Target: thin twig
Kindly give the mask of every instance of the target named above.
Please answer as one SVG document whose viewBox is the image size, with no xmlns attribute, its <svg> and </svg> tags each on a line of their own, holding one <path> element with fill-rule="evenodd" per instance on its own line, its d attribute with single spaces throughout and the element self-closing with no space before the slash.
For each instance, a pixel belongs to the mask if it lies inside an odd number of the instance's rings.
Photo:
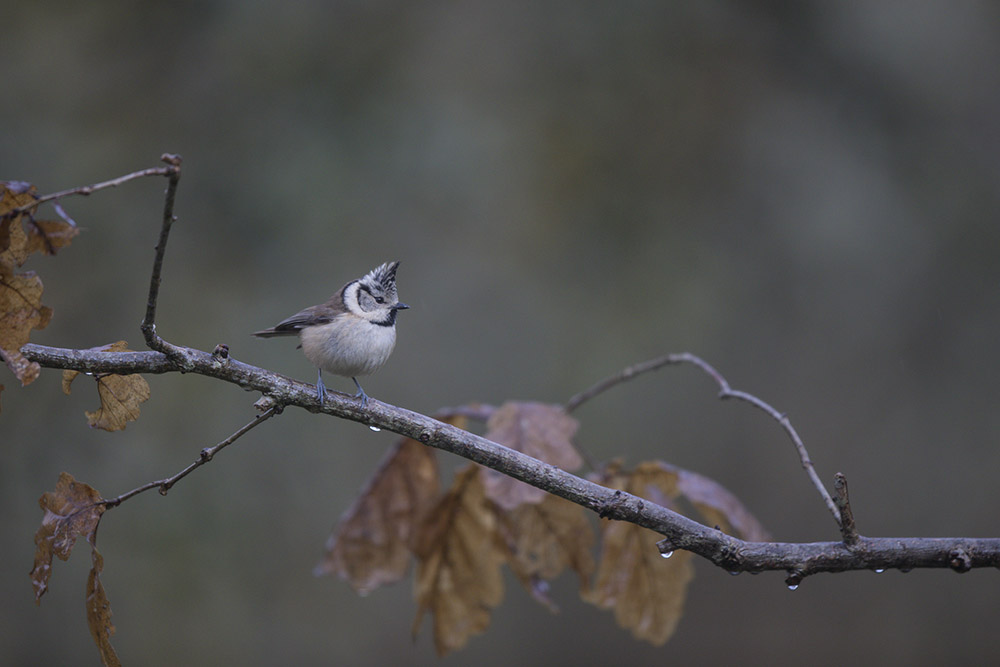
<svg viewBox="0 0 1000 667">
<path fill-rule="evenodd" d="M 165 199 L 163 216 L 159 240 L 156 247 L 145 316 L 141 325 L 141 329 L 148 345 L 151 349 L 162 352 L 173 358 L 178 356 L 179 349 L 171 345 L 157 335 L 155 329 L 155 318 L 158 294 L 161 279 L 162 265 L 171 226 L 175 219 L 174 212 L 174 206 L 176 191 L 179 183 L 181 159 L 179 155 L 165 154 L 160 159 L 171 165 L 168 175 L 169 181 Z"/>
<path fill-rule="evenodd" d="M 174 167 L 160 167 L 156 168 L 150 168 L 138 171 L 106 181 L 90 185 L 72 188 L 58 192 L 36 197 L 34 202 L 20 206 L 4 213 L 2 217 L 12 217 L 30 210 L 42 203 L 74 195 L 88 196 L 97 191 L 118 186 L 132 180 L 150 176 L 163 176 L 171 173 Z"/>
<path fill-rule="evenodd" d="M 115 507 L 132 497 L 157 487 L 162 495 L 166 495 L 173 485 L 199 467 L 211 461 L 216 454 L 255 427 L 281 411 L 275 405 L 259 415 L 224 440 L 213 446 L 202 450 L 198 459 L 173 476 L 160 480 L 150 482 L 118 496 L 114 498 L 100 501 L 108 508 Z"/>
<path fill-rule="evenodd" d="M 841 530 L 845 545 L 852 547 L 856 545 L 860 540 L 860 536 L 857 530 L 853 513 L 850 505 L 846 478 L 841 472 L 835 474 L 834 488 L 835 496 L 835 501 L 841 517 Z"/>
<path fill-rule="evenodd" d="M 789 436 L 795 446 L 800 458 L 801 464 L 833 516 L 839 527 L 841 523 L 840 512 L 819 477 L 801 439 L 788 418 L 764 401 L 749 393 L 732 389 L 726 379 L 709 364 L 700 358 L 689 353 L 681 353 L 668 355 L 630 366 L 570 398 L 565 407 L 567 412 L 571 412 L 587 401 L 608 390 L 643 373 L 650 372 L 666 366 L 686 363 L 695 365 L 712 378 L 720 386 L 719 399 L 733 398 L 744 401 L 756 407 L 777 421 Z"/>
</svg>

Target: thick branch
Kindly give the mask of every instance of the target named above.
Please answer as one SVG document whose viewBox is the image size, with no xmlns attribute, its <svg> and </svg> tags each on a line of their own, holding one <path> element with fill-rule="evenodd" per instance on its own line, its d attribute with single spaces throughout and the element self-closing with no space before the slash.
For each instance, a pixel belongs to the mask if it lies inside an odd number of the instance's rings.
<svg viewBox="0 0 1000 667">
<path fill-rule="evenodd" d="M 842 542 L 796 543 L 753 543 L 742 541 L 636 496 L 603 487 L 484 438 L 422 415 L 372 399 L 365 410 L 353 396 L 330 392 L 324 405 L 320 405 L 311 385 L 219 355 L 184 347 L 185 370 L 219 379 L 269 396 L 280 406 L 294 405 L 313 412 L 325 413 L 388 430 L 463 457 L 561 497 L 608 518 L 634 523 L 662 534 L 673 548 L 689 550 L 732 572 L 786 570 L 794 582 L 814 573 L 866 569 L 950 568 L 962 572 L 975 567 L 1000 566 L 1000 538 L 859 538 L 851 546 Z M 131 373 L 162 373 L 181 370 L 178 363 L 160 352 L 109 352 L 59 349 L 31 344 L 22 347 L 22 355 L 46 367 L 94 372 Z"/>
</svg>

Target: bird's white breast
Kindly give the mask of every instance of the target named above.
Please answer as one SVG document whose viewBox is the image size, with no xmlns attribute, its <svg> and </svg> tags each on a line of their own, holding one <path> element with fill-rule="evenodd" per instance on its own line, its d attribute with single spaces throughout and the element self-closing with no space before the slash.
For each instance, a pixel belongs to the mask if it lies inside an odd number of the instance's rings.
<svg viewBox="0 0 1000 667">
<path fill-rule="evenodd" d="M 300 333 L 303 352 L 312 363 L 323 370 L 338 375 L 349 377 L 369 375 L 382 366 L 391 354 L 395 344 L 396 334 L 394 326 L 380 326 L 354 315 L 348 313 L 339 315 L 332 323 L 304 328 Z"/>
</svg>

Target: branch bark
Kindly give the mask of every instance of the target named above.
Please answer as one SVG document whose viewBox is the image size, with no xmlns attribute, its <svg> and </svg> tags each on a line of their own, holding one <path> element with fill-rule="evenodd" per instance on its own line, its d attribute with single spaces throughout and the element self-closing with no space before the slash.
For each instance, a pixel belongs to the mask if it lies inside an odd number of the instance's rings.
<svg viewBox="0 0 1000 667">
<path fill-rule="evenodd" d="M 566 499 L 607 518 L 634 523 L 664 535 L 663 548 L 688 549 L 730 572 L 788 571 L 789 586 L 797 585 L 804 577 L 821 572 L 891 569 L 950 568 L 961 573 L 977 567 L 1000 567 L 1000 538 L 873 538 L 858 536 L 854 543 L 839 542 L 789 543 L 754 543 L 740 540 L 644 499 L 597 484 L 486 439 L 424 415 L 372 399 L 364 410 L 355 397 L 330 391 L 322 406 L 316 399 L 314 386 L 237 360 L 226 354 L 214 354 L 191 348 L 183 348 L 183 363 L 157 351 L 117 352 L 65 349 L 29 344 L 22 348 L 23 355 L 45 367 L 104 373 L 146 373 L 191 372 L 229 382 L 250 391 L 259 391 L 281 408 L 292 406 L 349 420 L 391 431 L 475 462 Z"/>
</svg>

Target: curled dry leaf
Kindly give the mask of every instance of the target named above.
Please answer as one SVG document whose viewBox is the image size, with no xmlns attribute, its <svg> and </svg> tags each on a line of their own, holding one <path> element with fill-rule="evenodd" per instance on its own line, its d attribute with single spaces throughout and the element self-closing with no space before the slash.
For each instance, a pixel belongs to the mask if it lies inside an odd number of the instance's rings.
<svg viewBox="0 0 1000 667">
<path fill-rule="evenodd" d="M 489 626 L 491 610 L 503 600 L 501 569 L 505 556 L 503 548 L 496 543 L 496 517 L 486 496 L 478 466 L 470 466 L 457 474 L 452 487 L 426 516 L 415 538 L 415 552 L 418 562 L 415 579 L 415 596 L 418 608 L 413 627 L 414 636 L 418 631 L 424 614 L 429 611 L 433 616 L 433 631 L 435 646 L 439 655 L 461 648 L 472 635 L 483 632 Z"/>
<path fill-rule="evenodd" d="M 673 633 L 682 615 L 687 586 L 694 575 L 690 552 L 680 551 L 664 560 L 655 545 L 663 536 L 630 523 L 608 521 L 602 527 L 600 560 L 594 586 L 584 599 L 602 608 L 613 609 L 619 625 L 630 630 L 635 637 L 659 645 L 665 643 Z M 667 504 L 679 494 L 677 474 L 655 462 L 646 462 L 630 472 L 616 471 L 602 481 L 607 485 L 660 504 Z"/>
<path fill-rule="evenodd" d="M 54 491 L 44 493 L 39 500 L 39 505 L 45 513 L 41 525 L 35 535 L 36 550 L 34 564 L 30 574 L 37 603 L 47 590 L 54 555 L 65 561 L 68 559 L 78 537 L 83 537 L 93 545 L 96 538 L 96 531 L 105 506 L 100 504 L 101 496 L 95 489 L 84 483 L 76 481 L 69 473 L 62 472 Z"/>
<path fill-rule="evenodd" d="M 109 431 L 123 430 L 129 421 L 137 420 L 140 413 L 139 404 L 150 398 L 150 388 L 145 379 L 139 374 L 119 375 L 110 374 L 95 376 L 101 405 L 98 410 L 85 412 L 89 425 L 93 428 L 99 428 Z M 63 372 L 62 387 L 66 394 L 71 393 L 71 385 L 80 372 L 68 370 Z M 109 345 L 91 348 L 91 351 L 106 351 L 119 352 L 128 350 L 127 343 L 123 340 Z"/>
<path fill-rule="evenodd" d="M 105 666 L 116 667 L 121 664 L 110 642 L 115 629 L 110 621 L 111 615 L 110 604 L 100 579 L 103 568 L 103 558 L 96 548 L 96 534 L 100 520 L 106 508 L 98 491 L 86 484 L 75 480 L 69 473 L 62 472 L 53 491 L 44 493 L 38 501 L 45 514 L 35 537 L 36 550 L 34 564 L 30 575 L 37 603 L 47 590 L 51 571 L 53 555 L 67 561 L 77 538 L 82 537 L 91 545 L 92 567 L 88 579 L 85 601 L 89 628 Z"/>
<path fill-rule="evenodd" d="M 567 414 L 561 406 L 529 402 L 508 402 L 498 408 L 488 420 L 485 437 L 496 442 L 567 471 L 574 471 L 582 465 L 582 459 L 570 440 L 578 428 L 578 422 Z M 525 503 L 539 504 L 546 496 L 546 492 L 492 470 L 483 468 L 487 496 L 505 510 L 511 510 Z"/>
<path fill-rule="evenodd" d="M 440 495 L 440 483 L 436 458 L 433 450 L 416 441 L 404 438 L 392 448 L 360 495 L 344 516 L 328 541 L 326 555 L 313 572 L 318 575 L 335 573 L 349 582 L 358 593 L 365 594 L 382 585 L 395 582 L 405 575 L 410 562 L 410 543 L 423 517 Z"/>
<path fill-rule="evenodd" d="M 107 667 L 120 667 L 121 663 L 110 641 L 111 636 L 115 633 L 115 628 L 111 621 L 112 614 L 109 601 L 99 575 L 103 570 L 103 556 L 93 547 L 92 554 L 92 568 L 89 574 L 86 591 L 86 612 L 89 630 L 98 648 L 103 664 Z"/>
</svg>

